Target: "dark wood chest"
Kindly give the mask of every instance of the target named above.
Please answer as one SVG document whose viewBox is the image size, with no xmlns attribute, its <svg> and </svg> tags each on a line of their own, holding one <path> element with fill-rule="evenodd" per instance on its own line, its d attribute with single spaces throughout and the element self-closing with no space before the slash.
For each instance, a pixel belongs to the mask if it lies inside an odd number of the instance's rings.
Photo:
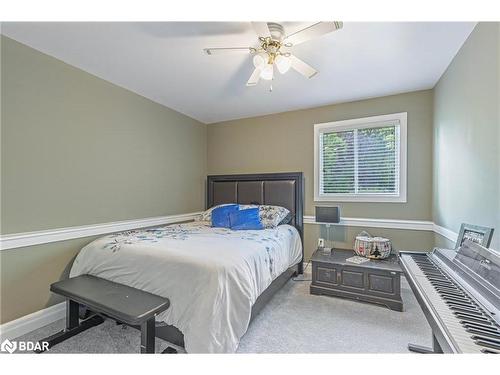
<svg viewBox="0 0 500 375">
<path fill-rule="evenodd" d="M 384 305 L 393 310 L 402 311 L 403 306 L 400 289 L 401 270 L 396 256 L 392 254 L 389 258 L 382 260 L 372 260 L 358 265 L 345 260 L 356 255 L 352 250 L 333 249 L 331 254 L 324 254 L 318 249 L 311 258 L 312 264 L 312 282 L 310 288 L 311 294 L 336 296 Z"/>
</svg>

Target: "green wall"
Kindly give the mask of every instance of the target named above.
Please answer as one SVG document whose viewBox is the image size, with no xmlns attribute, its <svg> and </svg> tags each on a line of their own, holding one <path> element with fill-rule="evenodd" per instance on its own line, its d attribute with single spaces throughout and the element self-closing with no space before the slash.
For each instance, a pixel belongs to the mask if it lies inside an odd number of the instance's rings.
<svg viewBox="0 0 500 375">
<path fill-rule="evenodd" d="M 5 234 L 200 211 L 204 206 L 204 183 L 206 176 L 206 125 L 3 36 L 1 36 L 1 233 Z M 78 250 L 94 238 L 86 238 L 18 249 L 0 251 L 0 322 L 10 321 L 53 304 L 49 291 L 49 285 L 64 275 Z"/>
<path fill-rule="evenodd" d="M 2 37 L 1 157 L 2 200 L 1 229 L 3 234 L 38 230 L 199 211 L 204 205 L 204 180 L 206 176 L 206 126 L 188 117 L 32 49 L 8 38 Z"/>
<path fill-rule="evenodd" d="M 434 222 L 457 233 L 462 222 L 492 227 L 496 230 L 491 247 L 500 251 L 500 95 L 500 23 L 479 23 L 464 44 L 438 83 L 435 88 L 434 110 L 433 215 Z"/>
<path fill-rule="evenodd" d="M 68 277 L 70 268 L 80 249 L 97 237 L 84 238 L 21 248 L 0 251 L 0 324 L 10 321 L 52 305 L 63 300 L 48 291 L 50 284 L 63 278 Z"/>
</svg>

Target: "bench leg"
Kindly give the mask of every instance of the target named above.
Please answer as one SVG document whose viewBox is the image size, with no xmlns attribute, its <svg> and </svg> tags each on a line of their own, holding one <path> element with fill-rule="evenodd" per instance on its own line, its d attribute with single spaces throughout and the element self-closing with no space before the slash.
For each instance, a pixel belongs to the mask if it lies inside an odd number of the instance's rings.
<svg viewBox="0 0 500 375">
<path fill-rule="evenodd" d="M 141 324 L 141 353 L 155 353 L 155 317 L 152 317 L 145 322 Z"/>
<path fill-rule="evenodd" d="M 74 328 L 70 329 L 65 329 L 59 332 L 44 339 L 39 341 L 40 345 L 38 346 L 43 349 L 35 350 L 35 353 L 41 353 L 49 349 L 55 345 L 68 339 L 88 329 L 98 325 L 104 322 L 104 320 L 101 316 L 95 315 L 84 320 L 78 325 Z M 48 343 L 44 345 L 43 343 Z"/>
<path fill-rule="evenodd" d="M 66 330 L 70 330 L 76 328 L 79 324 L 79 305 L 78 303 L 71 300 L 66 300 Z"/>
</svg>

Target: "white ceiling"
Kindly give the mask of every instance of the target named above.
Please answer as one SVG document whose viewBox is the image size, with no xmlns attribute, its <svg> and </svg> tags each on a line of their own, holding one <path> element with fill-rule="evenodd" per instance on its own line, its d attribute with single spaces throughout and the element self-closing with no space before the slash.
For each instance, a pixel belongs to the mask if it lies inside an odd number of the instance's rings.
<svg viewBox="0 0 500 375">
<path fill-rule="evenodd" d="M 262 81 L 256 87 L 246 87 L 245 84 L 253 70 L 251 55 L 205 55 L 201 49 L 208 47 L 256 46 L 257 39 L 250 23 L 182 22 L 131 23 L 2 23 L 2 34 L 148 98 L 206 123 L 293 110 L 429 88 L 434 86 L 474 27 L 476 23 L 359 23 L 344 23 L 344 29 L 293 47 L 293 53 L 317 69 L 320 73 L 310 80 L 291 70 L 284 75 L 278 75 L 273 82 L 273 92 L 269 92 L 269 81 Z M 311 23 L 283 22 L 286 35 Z"/>
</svg>

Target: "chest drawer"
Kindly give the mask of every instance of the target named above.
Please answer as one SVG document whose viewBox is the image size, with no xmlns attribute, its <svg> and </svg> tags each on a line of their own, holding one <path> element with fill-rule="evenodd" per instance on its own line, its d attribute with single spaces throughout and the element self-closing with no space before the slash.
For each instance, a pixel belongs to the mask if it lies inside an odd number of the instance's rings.
<svg viewBox="0 0 500 375">
<path fill-rule="evenodd" d="M 367 291 L 373 294 L 384 296 L 398 296 L 400 293 L 400 277 L 399 273 L 394 272 L 394 273 L 389 272 L 385 273 L 375 272 L 367 272 Z"/>
<path fill-rule="evenodd" d="M 348 288 L 365 289 L 365 273 L 361 271 L 362 272 L 352 269 L 342 269 L 340 280 L 341 280 L 341 285 Z"/>
<path fill-rule="evenodd" d="M 317 263 L 313 265 L 313 284 L 324 285 L 338 285 L 339 283 L 340 272 L 339 272 L 338 268 L 328 264 Z"/>
</svg>

